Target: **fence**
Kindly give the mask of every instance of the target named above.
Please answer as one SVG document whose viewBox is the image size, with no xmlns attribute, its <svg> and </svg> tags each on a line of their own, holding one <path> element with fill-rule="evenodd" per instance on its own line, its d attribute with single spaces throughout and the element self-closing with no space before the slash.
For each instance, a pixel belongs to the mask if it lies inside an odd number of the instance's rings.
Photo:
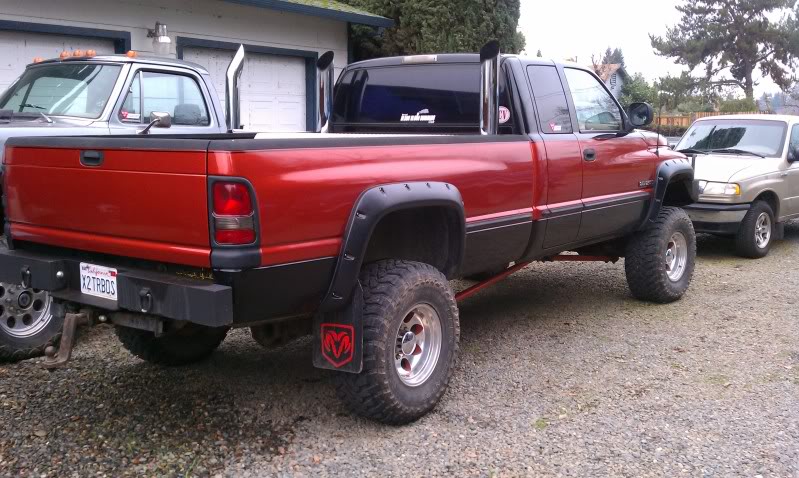
<svg viewBox="0 0 799 478">
<path fill-rule="evenodd" d="M 681 128 L 688 128 L 696 119 L 710 116 L 742 114 L 760 114 L 762 113 L 754 111 L 756 112 L 698 112 L 680 115 L 670 115 L 656 116 L 653 124 L 656 126 L 663 126 Z"/>
</svg>

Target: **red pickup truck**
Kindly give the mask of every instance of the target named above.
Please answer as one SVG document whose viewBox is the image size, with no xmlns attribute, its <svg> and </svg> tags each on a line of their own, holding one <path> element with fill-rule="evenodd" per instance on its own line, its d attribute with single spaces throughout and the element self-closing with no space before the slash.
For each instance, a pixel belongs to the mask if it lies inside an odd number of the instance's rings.
<svg viewBox="0 0 799 478">
<path fill-rule="evenodd" d="M 171 366 L 203 359 L 219 346 L 230 328 L 249 327 L 258 342 L 272 346 L 300 334 L 313 333 L 314 365 L 338 371 L 338 393 L 355 412 L 388 423 L 406 423 L 430 411 L 445 391 L 457 353 L 459 332 L 458 306 L 449 280 L 484 275 L 490 276 L 457 298 L 497 281 L 531 261 L 624 258 L 628 283 L 635 298 L 662 303 L 678 300 L 690 285 L 696 252 L 694 229 L 680 206 L 693 202 L 693 170 L 684 156 L 668 150 L 662 137 L 634 129 L 652 120 L 651 107 L 634 103 L 626 113 L 592 71 L 575 66 L 500 54 L 494 43 L 477 55 L 431 55 L 371 60 L 350 65 L 342 72 L 333 95 L 330 57 L 320 59 L 319 134 L 274 135 L 252 134 L 13 138 L 6 144 L 4 185 L 8 247 L 0 250 L 0 281 L 51 292 L 65 325 L 60 349 L 49 349 L 47 362 L 55 366 L 69 359 L 77 324 L 111 322 L 124 346 L 142 359 Z"/>
</svg>

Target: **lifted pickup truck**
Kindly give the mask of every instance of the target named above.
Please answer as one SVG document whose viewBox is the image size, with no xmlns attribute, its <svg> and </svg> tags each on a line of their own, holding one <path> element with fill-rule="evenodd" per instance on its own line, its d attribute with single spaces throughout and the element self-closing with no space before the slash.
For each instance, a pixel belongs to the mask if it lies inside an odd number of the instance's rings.
<svg viewBox="0 0 799 478">
<path fill-rule="evenodd" d="M 202 66 L 173 59 L 140 57 L 132 51 L 127 55 L 95 56 L 91 50 L 63 53 L 62 58 L 46 60 L 36 59 L 0 97 L 0 159 L 3 153 L 2 146 L 8 138 L 27 136 L 82 135 L 127 135 L 140 133 L 148 125 L 151 112 L 167 112 L 170 116 L 169 125 L 160 122 L 148 132 L 155 134 L 166 132 L 192 134 L 225 133 L 230 129 L 208 73 Z M 0 360 L 17 360 L 43 354 L 45 347 L 59 338 L 64 319 L 52 313 L 50 295 L 45 291 L 35 291 L 12 284 L 0 283 L 0 299 L 4 307 L 0 310 Z"/>
<path fill-rule="evenodd" d="M 232 327 L 250 327 L 256 340 L 269 346 L 297 333 L 313 333 L 314 365 L 338 371 L 338 393 L 356 413 L 387 423 L 407 423 L 431 411 L 445 391 L 456 359 L 460 329 L 457 301 L 536 260 L 615 260 L 624 255 L 628 283 L 635 298 L 662 303 L 678 300 L 688 288 L 694 268 L 695 237 L 691 222 L 680 206 L 693 202 L 693 170 L 684 155 L 666 149 L 664 138 L 635 130 L 653 119 L 650 106 L 635 103 L 626 114 L 598 78 L 586 68 L 499 54 L 497 43 L 489 43 L 478 55 L 440 55 L 379 59 L 349 65 L 340 76 L 333 99 L 330 57 L 321 58 L 319 129 L 327 133 L 286 135 L 252 134 L 44 138 L 10 139 L 5 155 L 9 247 L 0 251 L 0 280 L 51 292 L 67 322 L 59 350 L 49 349 L 46 363 L 53 367 L 68 360 L 78 323 L 111 322 L 125 348 L 147 361 L 169 365 L 189 363 L 209 356 Z M 455 296 L 448 280 L 494 271 L 494 276 Z"/>
</svg>

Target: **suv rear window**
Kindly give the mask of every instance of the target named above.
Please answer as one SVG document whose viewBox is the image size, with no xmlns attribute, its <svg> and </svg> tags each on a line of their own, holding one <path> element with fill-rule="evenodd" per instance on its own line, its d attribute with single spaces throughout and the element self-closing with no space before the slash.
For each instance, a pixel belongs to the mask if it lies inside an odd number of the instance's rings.
<svg viewBox="0 0 799 478">
<path fill-rule="evenodd" d="M 479 127 L 479 102 L 480 68 L 479 64 L 452 63 L 454 64 L 406 65 L 352 70 L 345 73 L 337 86 L 334 101 L 333 122 L 337 124 L 364 125 L 388 125 L 433 130 L 437 127 Z M 510 108 L 504 81 L 501 85 L 500 107 Z M 500 125 L 504 129 L 512 128 L 513 120 L 512 115 L 506 115 L 507 121 Z"/>
</svg>

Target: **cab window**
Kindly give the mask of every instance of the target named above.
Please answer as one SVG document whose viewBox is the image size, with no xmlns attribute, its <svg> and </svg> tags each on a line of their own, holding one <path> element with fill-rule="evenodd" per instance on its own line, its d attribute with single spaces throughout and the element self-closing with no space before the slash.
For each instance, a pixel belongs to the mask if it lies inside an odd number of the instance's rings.
<svg viewBox="0 0 799 478">
<path fill-rule="evenodd" d="M 144 71 L 137 73 L 130 86 L 124 102 L 119 114 L 119 118 L 121 122 L 141 124 L 148 122 L 151 112 L 165 112 L 172 115 L 172 125 L 191 126 L 208 126 L 210 122 L 208 112 L 201 89 L 195 80 L 188 76 L 166 73 Z"/>
<path fill-rule="evenodd" d="M 563 134 L 572 133 L 572 122 L 565 93 L 556 68 L 548 65 L 530 65 L 528 69 L 528 74 L 532 88 L 542 132 L 552 134 Z"/>
<path fill-rule="evenodd" d="M 794 149 L 799 148 L 799 124 L 793 126 L 791 133 L 790 142 L 790 149 Z"/>
<path fill-rule="evenodd" d="M 622 127 L 622 118 L 621 111 L 612 96 L 598 79 L 586 71 L 570 68 L 564 68 L 565 74 L 575 107 L 580 132 L 607 131 L 619 131 Z"/>
</svg>

